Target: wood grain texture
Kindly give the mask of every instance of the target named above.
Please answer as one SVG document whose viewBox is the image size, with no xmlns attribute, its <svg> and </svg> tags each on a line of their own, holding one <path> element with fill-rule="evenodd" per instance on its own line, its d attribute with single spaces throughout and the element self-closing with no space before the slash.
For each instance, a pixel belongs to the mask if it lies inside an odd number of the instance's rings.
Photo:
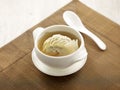
<svg viewBox="0 0 120 90">
<path fill-rule="evenodd" d="M 11 42 L 7 45 L 0 49 L 0 90 L 120 90 L 120 34 L 120 26 L 97 13 L 76 0 L 73 0 L 73 1 L 46 19 L 30 29 L 22 35 Z M 31 58 L 31 52 L 33 48 L 33 44 L 32 31 L 36 28 L 40 26 L 45 27 L 56 24 L 66 24 L 63 20 L 62 15 L 65 10 L 71 10 L 77 13 L 81 18 L 86 27 L 91 31 L 101 38 L 107 45 L 107 50 L 105 51 L 101 51 L 90 38 L 85 35 L 83 35 L 85 39 L 85 43 L 87 50 L 89 54 L 88 59 L 84 67 L 76 73 L 73 74 L 68 76 L 60 77 L 55 77 L 49 76 L 44 74 L 38 70 L 36 68 L 33 64 Z"/>
</svg>

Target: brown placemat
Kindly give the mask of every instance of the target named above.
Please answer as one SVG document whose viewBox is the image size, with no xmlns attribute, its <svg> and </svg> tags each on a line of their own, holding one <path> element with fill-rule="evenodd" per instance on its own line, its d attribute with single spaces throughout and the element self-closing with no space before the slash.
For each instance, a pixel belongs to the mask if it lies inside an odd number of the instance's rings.
<svg viewBox="0 0 120 90">
<path fill-rule="evenodd" d="M 5 46 L 0 49 L 0 90 L 105 90 L 120 90 L 120 26 L 101 15 L 89 8 L 80 2 L 76 0 L 74 0 L 66 6 L 62 8 L 52 15 L 43 21 L 36 25 L 20 36 Z M 78 14 L 81 18 L 86 27 L 91 31 L 102 39 L 107 45 L 107 50 L 105 51 L 101 51 L 91 39 L 85 35 L 83 35 L 85 39 L 85 43 L 88 53 L 89 53 L 87 61 L 84 67 L 76 73 L 68 76 L 60 77 L 54 77 L 46 75 L 39 71 L 33 64 L 31 58 L 31 52 L 33 48 L 33 42 L 32 31 L 36 28 L 40 26 L 41 27 L 45 27 L 56 24 L 66 24 L 63 20 L 62 15 L 65 10 L 71 10 Z"/>
</svg>

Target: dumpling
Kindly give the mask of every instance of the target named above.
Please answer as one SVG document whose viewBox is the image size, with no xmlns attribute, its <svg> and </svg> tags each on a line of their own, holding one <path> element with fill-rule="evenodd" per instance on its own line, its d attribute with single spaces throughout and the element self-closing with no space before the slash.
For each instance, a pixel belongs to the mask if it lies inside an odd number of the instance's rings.
<svg viewBox="0 0 120 90">
<path fill-rule="evenodd" d="M 78 49 L 78 40 L 76 39 L 77 40 L 72 40 L 72 39 L 66 36 L 60 34 L 56 34 L 52 36 L 45 40 L 43 44 L 42 50 L 45 54 L 53 56 L 62 56 L 70 54 Z"/>
</svg>

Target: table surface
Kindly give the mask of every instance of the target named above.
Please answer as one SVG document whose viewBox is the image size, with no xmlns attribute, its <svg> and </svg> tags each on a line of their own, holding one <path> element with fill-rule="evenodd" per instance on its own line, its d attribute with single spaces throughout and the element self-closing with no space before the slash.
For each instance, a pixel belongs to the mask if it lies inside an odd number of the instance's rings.
<svg viewBox="0 0 120 90">
<path fill-rule="evenodd" d="M 59 10 L 49 17 L 43 21 L 33 27 L 27 31 L 19 37 L 11 42 L 0 49 L 0 90 L 39 90 L 37 89 L 44 90 L 95 90 L 102 90 L 106 89 L 111 90 L 120 90 L 120 34 L 120 26 L 115 23 L 114 23 L 103 16 L 92 10 L 76 0 L 73 1 L 66 6 Z M 33 48 L 33 42 L 32 31 L 36 28 L 40 26 L 41 27 L 45 27 L 56 24 L 66 24 L 63 20 L 62 15 L 65 10 L 71 10 L 78 14 L 86 27 L 91 31 L 102 39 L 107 45 L 107 50 L 102 52 L 90 38 L 83 34 L 85 40 L 85 44 L 88 52 L 88 57 L 87 61 L 85 65 L 82 69 L 77 72 L 73 74 L 68 76 L 58 77 L 49 76 L 41 72 L 34 66 L 32 61 L 31 58 L 31 52 Z"/>
</svg>

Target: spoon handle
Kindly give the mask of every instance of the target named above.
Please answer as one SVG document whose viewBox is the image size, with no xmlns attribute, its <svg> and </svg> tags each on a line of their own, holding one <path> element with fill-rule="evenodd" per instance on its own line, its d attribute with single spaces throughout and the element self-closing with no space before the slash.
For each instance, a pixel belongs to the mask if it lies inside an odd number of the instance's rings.
<svg viewBox="0 0 120 90">
<path fill-rule="evenodd" d="M 87 29 L 87 28 L 84 27 L 79 29 L 84 29 L 80 31 L 80 32 L 84 30 L 84 32 L 81 32 L 89 36 L 98 46 L 101 50 L 105 50 L 106 48 L 106 44 L 99 38 L 94 34 Z"/>
</svg>

